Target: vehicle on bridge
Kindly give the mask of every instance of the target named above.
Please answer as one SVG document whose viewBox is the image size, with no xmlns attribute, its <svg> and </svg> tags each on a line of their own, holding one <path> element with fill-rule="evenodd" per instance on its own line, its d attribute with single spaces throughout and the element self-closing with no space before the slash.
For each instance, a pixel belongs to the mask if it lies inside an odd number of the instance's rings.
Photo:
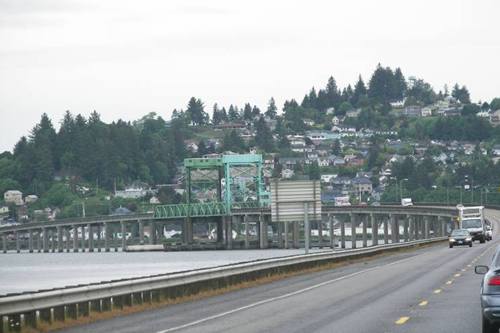
<svg viewBox="0 0 500 333">
<path fill-rule="evenodd" d="M 469 207 L 465 207 L 462 205 L 457 205 L 457 209 L 459 214 L 458 217 L 459 229 L 466 229 L 470 232 L 473 241 L 478 240 L 482 243 L 485 243 L 486 239 L 486 225 L 483 213 L 484 207 L 482 206 Z"/>
<path fill-rule="evenodd" d="M 402 198 L 401 201 L 401 206 L 413 206 L 412 199 L 410 198 Z"/>
<path fill-rule="evenodd" d="M 497 247 L 497 250 L 489 267 L 484 265 L 479 265 L 475 267 L 475 274 L 484 274 L 484 275 L 481 285 L 481 289 L 480 293 L 481 298 L 482 318 L 482 333 L 498 333 L 500 326 L 500 247 Z"/>
<path fill-rule="evenodd" d="M 472 242 L 473 244 L 472 238 L 468 230 L 464 229 L 456 229 L 454 230 L 453 230 L 449 238 L 449 247 L 452 248 L 457 245 L 467 245 L 472 248 Z"/>
</svg>

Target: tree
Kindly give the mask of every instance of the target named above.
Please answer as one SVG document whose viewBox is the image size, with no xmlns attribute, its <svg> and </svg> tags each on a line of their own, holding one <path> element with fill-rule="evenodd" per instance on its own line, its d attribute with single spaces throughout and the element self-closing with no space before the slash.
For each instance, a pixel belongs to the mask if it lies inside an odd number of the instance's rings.
<svg viewBox="0 0 500 333">
<path fill-rule="evenodd" d="M 310 165 L 308 169 L 308 173 L 310 180 L 318 180 L 321 178 L 321 174 L 319 166 L 317 161 L 313 161 L 311 165 Z"/>
<path fill-rule="evenodd" d="M 328 104 L 327 107 L 338 107 L 338 106 L 342 100 L 336 81 L 333 77 L 334 76 L 330 76 L 327 83 L 325 91 L 326 91 L 326 95 Z"/>
<path fill-rule="evenodd" d="M 468 104 L 464 105 L 461 111 L 461 115 L 464 116 L 473 116 L 477 114 L 477 113 L 481 111 L 481 109 L 478 105 L 474 104 Z"/>
<path fill-rule="evenodd" d="M 341 154 L 342 152 L 341 144 L 339 139 L 336 139 L 333 144 L 332 150 L 332 154 L 333 154 L 337 156 Z"/>
<path fill-rule="evenodd" d="M 208 115 L 204 110 L 204 106 L 201 100 L 194 97 L 193 97 L 189 100 L 186 112 L 190 117 L 191 120 L 194 125 L 203 125 L 207 124 L 209 119 Z"/>
<path fill-rule="evenodd" d="M 388 67 L 384 69 L 379 63 L 371 78 L 369 82 L 369 87 L 368 94 L 370 98 L 372 98 L 378 102 L 383 104 L 388 103 L 394 99 L 394 76 L 392 70 Z"/>
<path fill-rule="evenodd" d="M 261 116 L 255 125 L 256 130 L 256 134 L 255 141 L 258 147 L 265 151 L 266 152 L 270 152 L 274 150 L 274 140 L 271 132 L 264 119 L 265 118 Z"/>
<path fill-rule="evenodd" d="M 357 106 L 361 98 L 366 96 L 367 94 L 367 90 L 360 74 L 359 77 L 354 89 L 353 95 L 351 99 L 351 101 L 352 105 L 356 105 Z"/>
<path fill-rule="evenodd" d="M 229 151 L 236 152 L 240 153 L 245 151 L 246 147 L 244 142 L 240 135 L 238 134 L 236 130 L 233 130 L 229 131 L 224 134 L 223 143 L 223 151 Z"/>
<path fill-rule="evenodd" d="M 277 109 L 274 98 L 272 97 L 271 97 L 268 103 L 268 106 L 264 116 L 266 116 L 271 119 L 275 119 L 277 115 Z"/>
<path fill-rule="evenodd" d="M 452 92 L 452 97 L 456 98 L 459 101 L 463 104 L 469 104 L 471 103 L 470 99 L 470 95 L 468 90 L 465 86 L 459 87 L 458 83 L 457 85 L 456 83 L 455 85 Z"/>
<path fill-rule="evenodd" d="M 240 115 L 237 107 L 231 104 L 229 108 L 228 115 L 228 117 L 229 121 L 234 122 L 239 120 L 240 119 Z"/>
<path fill-rule="evenodd" d="M 246 121 L 251 121 L 253 118 L 252 108 L 250 104 L 248 103 L 246 103 L 243 110 L 243 119 Z"/>
<path fill-rule="evenodd" d="M 213 107 L 212 119 L 212 123 L 215 125 L 219 125 L 220 124 L 224 121 L 222 111 L 221 109 L 220 111 L 216 102 Z"/>
<path fill-rule="evenodd" d="M 489 105 L 489 106 L 493 111 L 500 110 L 500 98 L 494 98 Z"/>
<path fill-rule="evenodd" d="M 396 100 L 402 100 L 406 93 L 407 89 L 407 84 L 405 79 L 400 68 L 399 67 L 395 70 L 394 74 L 393 83 L 393 90 L 392 95 L 391 97 Z"/>
</svg>

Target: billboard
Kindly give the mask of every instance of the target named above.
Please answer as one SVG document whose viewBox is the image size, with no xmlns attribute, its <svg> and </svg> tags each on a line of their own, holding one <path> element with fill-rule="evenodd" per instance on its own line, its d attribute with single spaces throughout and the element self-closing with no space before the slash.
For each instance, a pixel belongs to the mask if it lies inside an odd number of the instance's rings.
<svg viewBox="0 0 500 333">
<path fill-rule="evenodd" d="M 275 179 L 271 183 L 271 208 L 272 222 L 282 222 L 303 221 L 305 213 L 305 202 L 308 207 L 307 211 L 309 220 L 313 221 L 317 221 L 321 220 L 321 192 L 320 181 L 312 180 L 287 181 Z"/>
</svg>

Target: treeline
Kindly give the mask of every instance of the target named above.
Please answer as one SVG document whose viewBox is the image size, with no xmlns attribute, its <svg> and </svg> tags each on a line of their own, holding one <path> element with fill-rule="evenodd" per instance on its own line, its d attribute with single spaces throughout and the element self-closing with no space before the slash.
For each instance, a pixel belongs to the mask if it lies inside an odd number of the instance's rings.
<svg viewBox="0 0 500 333">
<path fill-rule="evenodd" d="M 102 121 L 97 113 L 93 112 L 88 119 L 80 115 L 74 116 L 67 111 L 57 132 L 47 115 L 43 114 L 39 123 L 33 129 L 29 137 L 22 137 L 14 148 L 13 154 L 6 152 L 0 156 L 0 192 L 10 189 L 21 189 L 27 192 L 39 194 L 48 190 L 55 176 L 71 176 L 76 181 L 86 181 L 109 189 L 138 180 L 150 183 L 169 183 L 176 171 L 176 163 L 186 155 L 184 141 L 188 130 L 182 121 L 173 119 L 170 125 L 160 117 L 146 117 L 133 124 L 121 120 L 107 124 Z"/>
</svg>

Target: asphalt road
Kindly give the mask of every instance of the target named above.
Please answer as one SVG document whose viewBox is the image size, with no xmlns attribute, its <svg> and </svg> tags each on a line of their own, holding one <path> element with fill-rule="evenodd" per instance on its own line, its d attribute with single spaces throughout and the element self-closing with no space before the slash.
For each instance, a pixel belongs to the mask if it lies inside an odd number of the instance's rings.
<svg viewBox="0 0 500 333">
<path fill-rule="evenodd" d="M 202 333 L 213 332 L 369 332 L 459 332 L 468 333 L 481 331 L 481 322 L 479 292 L 481 276 L 474 274 L 474 264 L 489 264 L 495 248 L 500 242 L 500 212 L 487 211 L 487 217 L 495 223 L 494 240 L 485 244 L 474 243 L 473 247 L 456 247 L 450 250 L 446 243 L 409 252 L 396 254 L 342 267 L 337 269 L 298 276 L 268 284 L 201 300 L 116 318 L 69 329 L 63 332 L 198 332 Z"/>
</svg>

